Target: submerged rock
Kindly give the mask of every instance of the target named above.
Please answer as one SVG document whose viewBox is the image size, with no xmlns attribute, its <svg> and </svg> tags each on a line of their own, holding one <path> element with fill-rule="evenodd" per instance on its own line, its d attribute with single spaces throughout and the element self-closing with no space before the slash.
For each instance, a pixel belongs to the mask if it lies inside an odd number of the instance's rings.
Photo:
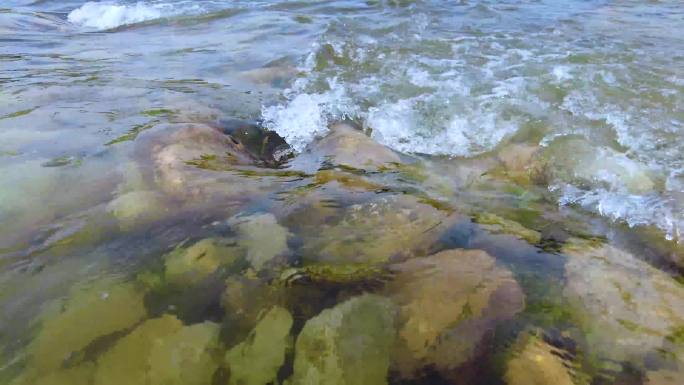
<svg viewBox="0 0 684 385">
<path fill-rule="evenodd" d="M 304 259 L 310 262 L 379 264 L 386 262 L 392 258 L 403 258 L 429 249 L 445 229 L 449 221 L 449 213 L 419 201 L 419 199 L 408 195 L 393 195 L 376 199 L 367 203 L 353 205 L 347 208 L 339 221 L 329 224 L 323 224 L 306 232 L 302 249 Z"/>
<path fill-rule="evenodd" d="M 308 162 L 316 164 L 326 162 L 332 165 L 337 165 L 361 170 L 374 171 L 384 165 L 402 162 L 400 157 L 389 148 L 379 144 L 359 130 L 346 123 L 337 123 L 330 126 L 330 131 L 326 136 L 308 146 L 294 161 L 295 166 Z"/>
<path fill-rule="evenodd" d="M 214 373 L 219 367 L 218 361 L 215 357 L 215 352 L 219 347 L 218 337 L 219 333 L 219 325 L 211 322 L 206 322 L 183 327 L 173 334 L 155 339 L 151 347 L 148 359 L 149 373 L 147 385 L 211 385 Z"/>
<path fill-rule="evenodd" d="M 387 379 L 391 350 L 395 338 L 394 321 L 395 308 L 388 299 L 374 295 L 364 295 L 353 298 L 334 307 L 323 311 L 315 317 L 307 321 L 297 339 L 295 348 L 294 373 L 287 383 L 291 385 L 308 384 L 351 385 L 375 385 L 387 383 Z"/>
<path fill-rule="evenodd" d="M 238 235 L 238 242 L 246 251 L 246 255 L 247 259 L 256 271 L 260 270 L 275 257 L 283 254 L 288 250 L 287 239 L 289 232 L 285 227 L 279 225 L 274 215 L 269 213 L 263 213 L 247 216 L 239 216 L 234 218 L 229 221 L 236 228 Z"/>
<path fill-rule="evenodd" d="M 482 340 L 499 322 L 509 319 L 524 308 L 523 292 L 510 271 L 497 265 L 495 259 L 482 250 L 445 250 L 428 257 L 411 259 L 401 264 L 391 266 L 391 270 L 396 274 L 395 279 L 386 285 L 385 292 L 398 305 L 400 322 L 399 331 L 400 343 L 395 355 L 394 367 L 402 377 L 411 378 L 424 367 L 431 367 L 445 375 L 476 356 L 476 351 Z"/>
<path fill-rule="evenodd" d="M 136 153 L 141 163 L 141 169 L 145 178 L 156 181 L 164 192 L 174 197 L 183 199 L 240 197 L 245 194 L 258 193 L 262 185 L 256 180 L 242 178 L 238 175 L 227 171 L 233 166 L 254 164 L 256 160 L 238 141 L 210 126 L 199 124 L 169 124 L 156 127 L 142 133 L 136 142 Z"/>
<path fill-rule="evenodd" d="M 229 384 L 234 385 L 248 384 L 253 385 L 263 385 L 277 383 L 277 377 L 279 369 L 284 363 L 287 350 L 291 347 L 291 337 L 289 333 L 293 323 L 293 318 L 287 310 L 280 307 L 274 307 L 264 314 L 245 341 L 230 349 L 225 356 L 225 361 L 230 370 L 230 377 Z"/>
<path fill-rule="evenodd" d="M 578 385 L 579 382 L 574 381 L 571 373 L 568 367 L 571 364 L 561 357 L 567 353 L 544 342 L 541 338 L 524 333 L 519 339 L 514 350 L 512 358 L 507 363 L 504 377 L 507 385 Z"/>
<path fill-rule="evenodd" d="M 120 340 L 97 360 L 97 369 L 94 379 L 94 385 L 119 385 L 123 384 L 132 385 L 145 384 L 149 383 L 150 369 L 148 360 L 155 341 L 178 332 L 184 326 L 178 319 L 170 315 L 165 315 L 160 318 L 148 320 Z"/>
<path fill-rule="evenodd" d="M 561 251 L 569 257 L 565 267 L 567 284 L 564 293 L 575 307 L 580 309 L 578 316 L 592 353 L 602 359 L 628 362 L 637 367 L 643 367 L 645 358 L 656 351 L 672 353 L 683 342 L 671 337 L 684 328 L 684 287 L 663 271 L 657 269 L 627 252 L 610 245 L 601 245 L 572 238 Z"/>
<path fill-rule="evenodd" d="M 54 304 L 53 308 L 42 316 L 43 321 L 39 333 L 29 347 L 30 358 L 29 367 L 38 374 L 50 373 L 62 367 L 67 361 L 71 364 L 79 362 L 84 349 L 95 340 L 130 328 L 143 318 L 146 312 L 143 302 L 143 293 L 132 284 L 115 282 L 105 280 L 90 286 L 75 286 L 66 300 Z"/>
<path fill-rule="evenodd" d="M 122 230 L 128 230 L 133 228 L 137 225 L 150 223 L 162 218 L 170 211 L 164 204 L 163 196 L 157 192 L 149 191 L 133 191 L 121 195 L 112 201 L 107 206 L 107 211 L 114 215 L 117 219 Z"/>
<path fill-rule="evenodd" d="M 70 368 L 59 369 L 37 378 L 30 374 L 19 377 L 10 384 L 15 385 L 91 385 L 93 380 L 94 366 L 92 363 L 84 363 L 78 366 Z"/>
<path fill-rule="evenodd" d="M 175 284 L 193 284 L 198 282 L 215 272 L 220 266 L 230 266 L 240 258 L 241 254 L 232 240 L 217 238 L 208 238 L 199 241 L 188 247 L 179 247 L 164 256 L 165 276 L 167 282 Z"/>
</svg>

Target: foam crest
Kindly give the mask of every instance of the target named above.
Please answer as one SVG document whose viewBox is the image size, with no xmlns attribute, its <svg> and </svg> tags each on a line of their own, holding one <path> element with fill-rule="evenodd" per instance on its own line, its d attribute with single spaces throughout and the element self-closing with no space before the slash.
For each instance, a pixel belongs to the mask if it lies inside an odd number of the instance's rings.
<svg viewBox="0 0 684 385">
<path fill-rule="evenodd" d="M 124 25 L 128 25 L 161 18 L 175 16 L 188 12 L 191 9 L 184 9 L 171 4 L 161 3 L 149 3 L 139 2 L 135 4 L 128 5 L 111 2 L 88 2 L 80 7 L 70 12 L 68 16 L 68 21 L 79 26 L 101 30 L 111 29 Z"/>
</svg>

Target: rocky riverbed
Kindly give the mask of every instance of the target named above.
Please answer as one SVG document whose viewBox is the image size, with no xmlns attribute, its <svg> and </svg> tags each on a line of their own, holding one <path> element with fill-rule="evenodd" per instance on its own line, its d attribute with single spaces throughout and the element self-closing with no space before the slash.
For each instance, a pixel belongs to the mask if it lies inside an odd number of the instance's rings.
<svg viewBox="0 0 684 385">
<path fill-rule="evenodd" d="M 353 121 L 338 121 L 300 152 L 292 151 L 282 138 L 253 121 L 216 121 L 175 122 L 142 130 L 127 146 L 119 169 L 107 171 L 116 194 L 40 229 L 14 233 L 14 245 L 3 251 L 2 293 L 4 350 L 0 378 L 11 385 L 198 384 L 506 384 L 510 385 L 677 384 L 684 382 L 684 251 L 678 243 L 665 240 L 655 228 L 628 228 L 582 211 L 558 207 L 545 184 L 552 172 L 562 172 L 567 159 L 548 149 L 512 142 L 471 160 L 402 154 L 378 143 Z M 650 188 L 647 175 L 625 173 L 625 183 L 635 189 Z"/>
</svg>

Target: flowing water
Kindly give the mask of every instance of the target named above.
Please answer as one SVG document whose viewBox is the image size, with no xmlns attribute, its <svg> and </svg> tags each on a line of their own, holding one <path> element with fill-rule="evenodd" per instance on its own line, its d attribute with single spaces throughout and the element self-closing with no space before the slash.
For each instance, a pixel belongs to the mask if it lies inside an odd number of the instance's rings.
<svg viewBox="0 0 684 385">
<path fill-rule="evenodd" d="M 0 384 L 245 383 L 412 383 L 527 384 L 535 377 L 543 384 L 684 384 L 684 108 L 684 4 L 680 1 L 554 1 L 333 1 L 151 0 L 147 1 L 9 0 L 0 3 Z M 321 141 L 339 121 L 363 130 L 371 139 L 353 157 L 382 158 L 380 168 L 358 162 L 313 161 L 309 155 L 328 145 Z M 266 141 L 255 151 L 243 129 L 264 136 L 263 128 L 276 133 L 292 147 L 295 158 L 284 164 L 242 155 L 219 129 L 263 156 Z M 454 248 L 464 267 L 452 267 L 439 253 L 426 259 L 436 270 L 422 274 L 437 283 L 421 285 L 419 258 Z M 151 347 L 148 352 L 127 338 L 138 331 Z M 305 361 L 312 352 L 330 358 L 325 364 Z M 332 339 L 311 341 L 325 327 Z M 235 149 L 230 162 L 220 157 Z"/>
</svg>

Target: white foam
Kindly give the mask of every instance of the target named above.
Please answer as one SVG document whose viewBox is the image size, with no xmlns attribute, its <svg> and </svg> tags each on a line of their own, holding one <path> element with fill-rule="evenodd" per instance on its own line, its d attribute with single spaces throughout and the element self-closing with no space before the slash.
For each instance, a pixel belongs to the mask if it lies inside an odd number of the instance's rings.
<svg viewBox="0 0 684 385">
<path fill-rule="evenodd" d="M 141 2 L 131 5 L 125 5 L 113 2 L 105 2 L 88 2 L 76 9 L 70 12 L 68 16 L 68 21 L 79 26 L 101 30 L 111 29 L 124 25 L 132 24 L 167 17 L 179 15 L 189 10 L 176 7 L 174 5 L 165 3 L 147 3 Z"/>
<path fill-rule="evenodd" d="M 261 108 L 265 126 L 281 135 L 294 150 L 301 151 L 317 137 L 324 135 L 328 130 L 329 123 L 346 118 L 352 118 L 356 116 L 356 110 L 346 97 L 345 90 L 336 83 L 335 79 L 329 79 L 330 91 L 323 93 L 296 93 L 292 89 L 286 92 L 295 94 L 287 104 L 270 106 Z M 295 88 L 303 87 L 302 83 L 296 83 Z"/>
<path fill-rule="evenodd" d="M 623 193 L 601 189 L 583 190 L 568 184 L 556 184 L 548 188 L 560 194 L 559 199 L 560 205 L 567 205 L 576 204 L 587 210 L 595 212 L 614 221 L 626 223 L 629 227 L 648 225 L 655 226 L 665 233 L 665 239 L 684 242 L 684 212 L 681 208 L 677 208 L 678 201 L 666 199 L 656 193 L 642 195 Z"/>
</svg>

